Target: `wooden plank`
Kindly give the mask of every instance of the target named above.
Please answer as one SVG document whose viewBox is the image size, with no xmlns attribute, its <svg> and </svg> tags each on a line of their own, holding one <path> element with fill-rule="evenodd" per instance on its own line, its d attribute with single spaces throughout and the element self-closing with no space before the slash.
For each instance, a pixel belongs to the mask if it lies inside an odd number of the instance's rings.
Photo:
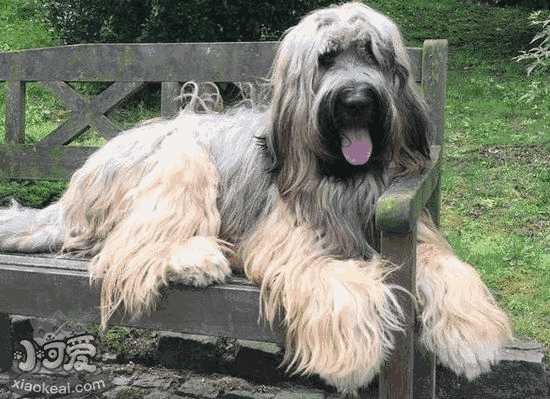
<svg viewBox="0 0 550 399">
<path fill-rule="evenodd" d="M 164 118 L 172 118 L 176 116 L 179 112 L 181 105 L 181 101 L 177 98 L 180 94 L 181 84 L 178 82 L 162 82 L 161 89 L 161 116 Z"/>
<path fill-rule="evenodd" d="M 8 314 L 4 313 L 0 313 L 0 371 L 8 370 L 12 365 L 13 353 L 11 325 L 10 319 Z"/>
<path fill-rule="evenodd" d="M 11 80 L 6 83 L 5 115 L 5 128 L 6 132 L 5 143 L 24 143 L 25 135 L 25 125 L 26 91 L 26 87 L 25 82 Z"/>
<path fill-rule="evenodd" d="M 151 315 L 138 319 L 131 319 L 120 312 L 113 317 L 112 324 L 154 329 L 180 331 L 195 334 L 211 335 L 272 342 L 281 342 L 280 335 L 267 327 L 258 324 L 259 314 L 259 289 L 253 286 L 237 283 L 213 286 L 205 289 L 175 286 L 165 288 L 157 308 Z M 37 317 L 48 317 L 60 310 L 68 319 L 84 323 L 99 323 L 99 287 L 95 286 L 90 287 L 88 273 L 73 266 L 67 268 L 35 265 L 24 260 L 25 256 L 9 255 L 0 255 L 0 293 L 0 311 L 8 313 Z M 48 295 L 36 295 L 40 292 L 48 292 Z"/>
<path fill-rule="evenodd" d="M 93 152 L 97 151 L 97 147 L 48 147 L 25 145 L 6 144 L 0 146 L 0 178 L 11 179 L 36 179 L 67 180 L 77 168 L 78 169 Z"/>
<path fill-rule="evenodd" d="M 80 94 L 75 91 L 70 85 L 63 81 L 44 81 L 39 82 L 44 86 L 53 94 L 60 98 L 65 105 L 71 110 L 80 110 L 86 108 L 87 102 L 85 98 Z"/>
<path fill-rule="evenodd" d="M 89 119 L 90 126 L 94 128 L 107 140 L 111 139 L 118 135 L 118 134 L 122 129 L 110 120 L 104 115 L 88 115 Z"/>
<path fill-rule="evenodd" d="M 4 265 L 8 265 L 22 267 L 27 267 L 45 269 L 51 269 L 55 271 L 65 271 L 70 270 L 78 272 L 86 272 L 88 269 L 89 260 L 62 255 L 58 256 L 54 254 L 24 254 L 4 253 L 0 253 L 0 262 Z"/>
<path fill-rule="evenodd" d="M 8 252 L 0 252 L 0 263 L 6 265 L 44 269 L 52 269 L 63 272 L 68 270 L 87 273 L 89 265 L 89 258 L 78 257 L 70 254 L 44 253 L 36 253 L 28 254 Z M 237 286 L 244 286 L 255 287 L 251 282 L 242 275 L 234 275 L 230 280 L 231 285 Z"/>
<path fill-rule="evenodd" d="M 122 101 L 124 100 L 139 90 L 144 86 L 145 82 L 139 81 L 135 81 L 131 82 L 115 82 L 102 92 L 92 99 L 90 105 L 97 113 L 104 114 L 108 112 Z"/>
<path fill-rule="evenodd" d="M 80 111 L 73 111 L 68 119 L 60 124 L 58 127 L 38 142 L 36 146 L 48 146 L 52 147 L 65 145 L 68 144 L 77 138 L 88 129 L 88 122 L 85 113 L 85 108 Z"/>
<path fill-rule="evenodd" d="M 413 399 L 415 332 L 415 305 L 411 295 L 398 291 L 398 299 L 404 314 L 404 333 L 395 333 L 395 347 L 381 370 L 379 381 L 379 399 Z M 405 233 L 381 232 L 381 256 L 399 266 L 398 270 L 389 275 L 389 282 L 404 288 L 414 296 L 415 292 L 416 266 L 416 229 L 414 228 L 410 231 Z"/>
<path fill-rule="evenodd" d="M 390 186 L 378 200 L 376 208 L 376 224 L 378 229 L 388 232 L 402 233 L 411 231 L 416 225 L 419 216 L 437 184 L 440 173 L 440 147 L 436 146 L 432 146 L 431 151 L 433 164 L 427 171 L 418 176 L 406 177 L 395 182 Z"/>
<path fill-rule="evenodd" d="M 166 43 L 144 44 L 87 44 L 37 49 L 22 50 L 6 53 L 0 53 L 0 80 L 43 81 L 132 81 L 173 82 L 193 80 L 202 81 L 249 81 L 267 77 L 279 42 L 245 42 L 229 43 Z M 409 50 L 414 77 L 419 81 L 417 57 L 418 48 Z"/>
<path fill-rule="evenodd" d="M 426 208 L 427 208 L 436 226 L 440 226 L 440 219 L 441 197 L 441 176 L 439 176 L 437 180 L 436 184 L 432 193 L 426 204 Z"/>
<path fill-rule="evenodd" d="M 421 331 L 421 324 L 418 320 L 416 323 L 416 337 L 414 347 L 414 358 L 413 379 L 414 383 L 413 394 L 414 399 L 436 399 L 436 358 L 434 354 L 426 350 L 425 346 L 421 343 L 419 339 Z"/>
<path fill-rule="evenodd" d="M 56 82 L 43 81 L 42 84 L 46 87 L 54 94 L 61 98 L 65 105 L 72 110 L 71 117 L 56 129 L 41 140 L 37 145 L 44 146 L 64 145 L 69 143 L 79 136 L 91 126 L 100 132 L 104 138 L 109 139 L 114 137 L 122 130 L 102 114 L 104 114 L 109 111 L 120 102 L 143 86 L 143 82 L 115 82 L 105 90 L 91 100 L 86 98 L 77 92 L 65 82 Z"/>
<path fill-rule="evenodd" d="M 252 43 L 166 43 L 144 44 L 89 44 L 18 51 L 0 54 L 0 80 L 14 79 L 15 76 L 27 81 L 32 80 L 87 81 L 183 81 L 192 80 L 239 81 L 254 77 L 260 78 L 267 75 L 278 43 L 268 42 L 254 42 Z M 14 64 L 18 68 L 11 68 Z"/>
<path fill-rule="evenodd" d="M 411 69 L 411 73 L 414 79 L 417 83 L 421 83 L 422 60 L 422 48 L 407 48 L 410 64 Z"/>
<path fill-rule="evenodd" d="M 433 144 L 442 145 L 443 141 L 444 125 L 444 115 L 446 91 L 448 52 L 448 45 L 447 40 L 426 40 L 424 43 L 422 57 L 422 87 L 425 98 L 430 108 L 431 119 L 434 124 L 434 140 Z"/>
</svg>

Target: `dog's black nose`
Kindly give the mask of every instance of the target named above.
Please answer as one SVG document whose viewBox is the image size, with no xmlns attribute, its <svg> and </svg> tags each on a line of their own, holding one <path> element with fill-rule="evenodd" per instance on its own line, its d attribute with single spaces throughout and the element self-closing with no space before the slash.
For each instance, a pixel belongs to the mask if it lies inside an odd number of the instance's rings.
<svg viewBox="0 0 550 399">
<path fill-rule="evenodd" d="M 348 110 L 352 112 L 356 112 L 364 109 L 370 104 L 373 99 L 373 92 L 370 86 L 365 84 L 358 84 L 344 90 L 340 98 L 341 104 Z"/>
</svg>

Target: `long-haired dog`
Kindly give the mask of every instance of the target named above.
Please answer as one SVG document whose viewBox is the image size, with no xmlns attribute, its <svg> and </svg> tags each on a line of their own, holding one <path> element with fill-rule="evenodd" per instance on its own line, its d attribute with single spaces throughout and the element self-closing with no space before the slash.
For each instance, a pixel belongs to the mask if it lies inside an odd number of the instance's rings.
<svg viewBox="0 0 550 399">
<path fill-rule="evenodd" d="M 197 113 L 186 109 L 175 119 L 149 123 L 123 133 L 92 155 L 73 176 L 61 200 L 40 211 L 14 206 L 1 212 L 0 249 L 26 252 L 56 249 L 92 256 L 90 274 L 101 282 L 103 323 L 121 306 L 135 316 L 151 309 L 160 287 L 173 281 L 198 286 L 222 282 L 231 274 L 228 247 L 249 278 L 260 286 L 263 317 L 271 322 L 282 314 L 286 335 L 286 365 L 297 373 L 316 373 L 343 392 L 351 392 L 370 381 L 393 346 L 393 335 L 399 333 L 401 313 L 393 287 L 385 280 L 392 267 L 376 253 L 373 214 L 376 202 L 394 177 L 419 173 L 429 162 L 429 122 L 423 101 L 417 93 L 400 31 L 390 19 L 368 7 L 356 2 L 314 11 L 284 35 L 272 67 L 270 103 L 264 108 L 240 107 L 224 113 Z M 458 259 L 427 217 L 418 224 L 417 290 L 422 309 L 422 341 L 447 367 L 470 378 L 491 368 L 496 352 L 511 335 L 509 322 L 474 269 Z"/>
</svg>

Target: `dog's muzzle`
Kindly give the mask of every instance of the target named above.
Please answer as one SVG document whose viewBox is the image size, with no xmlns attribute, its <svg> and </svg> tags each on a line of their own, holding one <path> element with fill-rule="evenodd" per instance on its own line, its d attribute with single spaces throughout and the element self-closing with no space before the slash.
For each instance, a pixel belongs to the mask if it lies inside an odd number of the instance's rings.
<svg viewBox="0 0 550 399">
<path fill-rule="evenodd" d="M 369 130 L 369 121 L 372 115 L 376 100 L 376 92 L 369 84 L 363 83 L 357 83 L 352 86 L 342 89 L 337 98 L 337 106 L 340 112 L 344 127 L 341 133 L 341 147 L 342 153 L 347 162 L 355 166 L 367 164 L 373 152 L 373 144 L 371 134 Z"/>
</svg>

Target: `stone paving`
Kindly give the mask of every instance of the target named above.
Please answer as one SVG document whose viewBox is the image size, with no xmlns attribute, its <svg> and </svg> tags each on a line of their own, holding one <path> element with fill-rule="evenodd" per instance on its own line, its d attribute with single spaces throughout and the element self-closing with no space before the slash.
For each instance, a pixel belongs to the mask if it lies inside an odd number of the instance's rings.
<svg viewBox="0 0 550 399">
<path fill-rule="evenodd" d="M 122 340 L 126 346 L 118 354 L 102 349 L 99 361 L 94 361 L 98 368 L 94 373 L 86 372 L 57 374 L 52 372 L 41 375 L 34 374 L 0 373 L 0 399 L 38 398 L 49 397 L 119 399 L 276 399 L 336 399 L 338 395 L 316 378 L 287 377 L 277 366 L 281 359 L 280 348 L 271 344 L 169 333 L 147 333 L 144 338 L 137 332 Z M 470 382 L 456 376 L 444 368 L 438 368 L 438 399 L 550 399 L 548 374 L 543 361 L 543 350 L 540 344 L 519 340 L 501 353 L 502 362 L 490 373 Z M 30 336 L 29 325 L 24 323 L 14 328 L 21 337 Z M 376 398 L 376 387 L 371 387 L 366 397 Z M 89 388 L 86 393 L 75 393 L 76 388 Z M 24 383 L 31 390 L 37 386 L 41 392 L 29 392 Z M 60 389 L 64 387 L 72 391 L 68 394 Z M 47 387 L 51 395 L 42 394 Z M 58 392 L 52 394 L 53 386 Z"/>
</svg>

